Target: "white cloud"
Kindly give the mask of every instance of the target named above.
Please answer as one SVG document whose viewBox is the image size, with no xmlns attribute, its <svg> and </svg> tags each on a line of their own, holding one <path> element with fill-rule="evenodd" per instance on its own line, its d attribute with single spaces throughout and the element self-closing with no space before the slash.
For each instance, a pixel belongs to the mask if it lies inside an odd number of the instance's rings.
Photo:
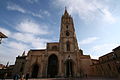
<svg viewBox="0 0 120 80">
<path fill-rule="evenodd" d="M 42 10 L 40 9 L 37 13 L 31 12 L 27 12 L 30 14 L 31 14 L 36 17 L 43 18 L 43 16 L 50 16 L 50 12 L 49 12 L 46 10 Z"/>
<path fill-rule="evenodd" d="M 30 22 L 25 23 L 27 22 L 23 23 L 25 22 L 21 23 L 21 25 L 18 25 L 20 26 L 16 28 L 20 31 L 18 32 L 12 32 L 4 28 L 0 27 L 0 31 L 4 33 L 4 34 L 8 36 L 8 37 L 7 41 L 4 40 L 4 44 L 5 43 L 10 43 L 6 45 L 8 45 L 8 47 L 21 50 L 26 50 L 32 48 L 37 49 L 35 48 L 39 49 L 37 48 L 41 49 L 46 48 L 45 44 L 50 41 L 52 40 L 41 38 L 37 35 L 42 35 L 44 34 L 45 35 L 50 33 L 46 30 L 46 27 L 45 30 L 39 26 L 40 25 L 32 22 L 28 23 Z M 10 38 L 16 40 L 11 42 L 11 41 L 8 42 L 8 39 L 10 39 Z M 45 27 L 47 26 L 43 26 L 41 27 Z M 29 48 L 28 46 L 29 43 Z"/>
<path fill-rule="evenodd" d="M 56 0 L 52 3 L 55 5 L 59 7 L 63 6 L 61 7 L 65 8 L 63 7 L 67 6 L 68 10 L 71 14 L 76 14 L 82 19 L 88 21 L 95 20 L 98 16 L 98 18 L 103 20 L 104 19 L 108 21 L 109 21 L 109 23 L 117 21 L 116 20 L 115 16 L 114 18 L 113 15 L 109 10 L 110 9 L 109 5 L 105 4 L 103 4 L 103 1 L 95 0 Z"/>
<path fill-rule="evenodd" d="M 29 48 L 27 45 L 20 42 L 9 42 L 8 46 L 11 48 L 13 48 L 19 50 L 28 50 Z"/>
<path fill-rule="evenodd" d="M 39 37 L 34 35 L 34 34 L 21 33 L 17 33 L 13 32 L 10 34 L 13 34 L 9 36 L 9 40 L 4 40 L 4 43 L 1 44 L 0 49 L 0 56 L 1 54 L 0 59 L 1 61 L 0 62 L 4 64 L 6 64 L 9 60 L 10 64 L 14 64 L 15 58 L 16 57 L 19 55 L 20 55 L 24 52 L 22 51 L 27 51 L 31 49 L 45 49 L 46 47 L 45 43 L 51 40 L 40 38 Z M 13 41 L 10 40 L 11 38 L 12 40 Z"/>
<path fill-rule="evenodd" d="M 7 8 L 8 10 L 17 11 L 23 13 L 29 14 L 35 17 L 43 18 L 41 17 L 43 17 L 40 13 L 36 13 L 32 11 L 32 12 L 27 10 L 23 8 L 17 4 L 13 3 L 8 3 Z M 29 0 L 31 1 L 33 0 Z"/>
<path fill-rule="evenodd" d="M 39 1 L 37 0 L 27 0 L 28 2 L 34 4 L 32 3 L 37 3 Z"/>
<path fill-rule="evenodd" d="M 27 33 L 38 34 L 39 35 L 40 34 L 44 35 L 45 34 L 49 34 L 49 32 L 47 30 L 47 26 L 45 25 L 38 24 L 35 22 L 31 20 L 25 19 L 27 20 L 24 20 L 17 25 L 16 29 L 21 32 Z"/>
<path fill-rule="evenodd" d="M 120 45 L 117 43 L 106 43 L 108 44 L 103 44 L 94 46 L 88 51 L 91 52 L 91 56 L 94 57 L 98 58 L 99 57 L 108 53 L 112 51 L 112 49 L 116 48 L 116 47 Z"/>
<path fill-rule="evenodd" d="M 49 12 L 45 10 L 46 11 L 43 11 L 44 14 L 48 16 L 50 16 L 50 13 Z"/>
<path fill-rule="evenodd" d="M 0 27 L 0 32 L 4 33 L 7 37 L 8 36 L 12 33 L 10 31 L 4 28 Z"/>
<path fill-rule="evenodd" d="M 9 3 L 7 6 L 8 11 L 9 10 L 18 11 L 22 13 L 26 13 L 26 10 L 20 6 L 14 3 L 13 5 L 13 3 Z"/>
<path fill-rule="evenodd" d="M 36 22 L 29 20 L 25 20 L 21 22 L 17 25 L 16 30 L 20 31 L 18 32 L 12 32 L 4 28 L 0 27 L 0 31 L 7 35 L 9 40 L 10 41 L 6 40 L 6 41 L 4 40 L 5 43 L 10 43 L 8 44 L 7 45 L 7 46 L 14 49 L 25 50 L 32 48 L 40 48 L 38 49 L 43 48 L 41 49 L 46 48 L 45 43 L 50 41 L 49 39 L 41 38 L 40 39 L 40 35 L 46 35 L 50 34 L 50 30 L 49 32 L 46 25 L 37 24 Z"/>
<path fill-rule="evenodd" d="M 27 43 L 28 42 L 33 42 L 31 41 L 35 38 L 34 37 L 32 34 L 20 33 L 15 33 L 15 35 L 14 33 L 12 37 L 11 35 L 12 38 L 17 40 L 20 41 Z"/>
<path fill-rule="evenodd" d="M 47 10 L 43 10 L 39 9 L 41 10 L 37 11 L 37 13 L 33 12 L 29 12 L 31 11 L 27 12 L 33 16 L 41 18 L 43 18 L 43 16 L 50 16 L 50 14 Z"/>
<path fill-rule="evenodd" d="M 104 44 L 95 46 L 91 49 L 94 51 L 100 51 L 104 50 L 110 51 L 114 48 L 120 44 L 116 44 L 112 43 L 110 44 Z M 108 49 L 109 49 L 110 50 L 108 50 Z"/>
<path fill-rule="evenodd" d="M 45 44 L 47 42 L 51 40 L 47 39 L 39 38 L 40 37 L 33 35 L 35 34 L 22 33 L 17 33 L 13 34 L 12 38 L 20 42 L 22 42 L 28 44 L 32 44 L 28 46 L 31 46 L 31 48 L 40 48 L 38 49 L 42 48 L 42 49 L 46 47 Z"/>
<path fill-rule="evenodd" d="M 40 8 L 39 12 L 38 10 L 36 14 L 36 12 L 27 10 L 23 8 L 17 4 L 13 3 L 8 3 L 7 8 L 8 10 L 17 11 L 23 13 L 29 14 L 35 17 L 42 18 L 42 17 L 48 15 L 46 16 L 50 16 L 50 13 L 46 10 L 41 10 Z M 33 3 L 39 1 L 37 0 L 29 0 L 27 1 Z"/>
<path fill-rule="evenodd" d="M 34 49 L 46 49 L 46 43 L 45 42 L 40 40 L 41 41 L 33 42 L 32 41 L 32 45 Z"/>
<path fill-rule="evenodd" d="M 15 60 L 18 55 L 22 55 L 23 51 L 23 50 L 16 49 L 9 46 L 8 43 L 11 41 L 7 41 L 6 43 L 1 44 L 0 49 L 0 63 L 5 64 L 6 64 L 9 60 L 10 64 L 14 64 Z"/>
<path fill-rule="evenodd" d="M 90 37 L 86 39 L 79 42 L 80 45 L 89 44 L 97 40 L 98 39 L 100 38 L 97 37 Z"/>
<path fill-rule="evenodd" d="M 103 9 L 104 17 L 105 20 L 109 22 L 115 23 L 117 19 L 115 19 L 112 15 L 107 9 Z"/>
<path fill-rule="evenodd" d="M 33 16 L 41 18 L 44 17 L 39 13 L 29 12 L 29 14 L 31 14 Z"/>
<path fill-rule="evenodd" d="M 97 58 L 101 56 L 96 56 L 90 55 L 91 59 L 99 59 Z"/>
</svg>

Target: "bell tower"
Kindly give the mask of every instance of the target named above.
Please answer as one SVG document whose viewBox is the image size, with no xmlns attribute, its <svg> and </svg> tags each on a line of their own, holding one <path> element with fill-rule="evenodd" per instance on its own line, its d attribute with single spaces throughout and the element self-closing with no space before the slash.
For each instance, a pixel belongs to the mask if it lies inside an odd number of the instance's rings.
<svg viewBox="0 0 120 80">
<path fill-rule="evenodd" d="M 75 31 L 73 20 L 71 16 L 70 14 L 69 16 L 69 12 L 68 14 L 66 7 L 63 15 L 61 19 L 61 24 L 60 37 L 60 41 L 59 39 L 60 45 L 60 52 L 64 53 L 65 52 L 74 52 L 79 50 L 77 41 Z"/>
</svg>

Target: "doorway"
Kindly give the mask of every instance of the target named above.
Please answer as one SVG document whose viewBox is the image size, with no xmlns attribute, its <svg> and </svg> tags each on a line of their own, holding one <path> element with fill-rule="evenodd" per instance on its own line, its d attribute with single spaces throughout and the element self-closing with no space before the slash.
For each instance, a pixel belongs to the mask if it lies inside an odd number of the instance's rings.
<svg viewBox="0 0 120 80">
<path fill-rule="evenodd" d="M 38 64 L 34 64 L 32 69 L 32 73 L 31 77 L 33 78 L 37 78 L 38 73 L 39 69 L 39 68 Z"/>
<path fill-rule="evenodd" d="M 67 60 L 66 63 L 66 77 L 72 77 L 73 75 L 73 62 L 71 60 Z"/>
<path fill-rule="evenodd" d="M 58 60 L 57 56 L 53 54 L 54 55 L 49 56 L 48 61 L 47 76 L 49 76 L 47 77 L 53 78 L 57 76 L 58 72 Z"/>
</svg>

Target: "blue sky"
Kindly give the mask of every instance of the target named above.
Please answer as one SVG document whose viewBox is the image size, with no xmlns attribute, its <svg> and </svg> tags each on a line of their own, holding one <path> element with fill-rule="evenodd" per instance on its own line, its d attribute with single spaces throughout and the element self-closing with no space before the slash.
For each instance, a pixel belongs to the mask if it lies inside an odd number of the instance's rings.
<svg viewBox="0 0 120 80">
<path fill-rule="evenodd" d="M 0 0 L 0 31 L 7 35 L 8 37 L 9 38 L 3 40 L 1 45 L 0 46 L 0 64 L 6 64 L 9 60 L 10 64 L 14 64 L 16 56 L 21 55 L 25 50 L 27 54 L 27 50 L 34 49 L 42 49 L 46 48 L 46 43 L 49 42 L 58 42 L 59 40 L 60 26 L 61 16 L 63 15 L 65 6 L 66 6 L 69 13 L 73 18 L 74 20 L 74 24 L 76 32 L 78 43 L 80 48 L 83 50 L 84 54 L 89 55 L 93 58 L 97 59 L 98 57 L 108 53 L 112 51 L 115 47 L 119 46 L 120 42 L 120 36 L 119 38 L 120 30 L 120 4 L 119 6 L 120 1 L 118 0 L 23 0 Z"/>
</svg>

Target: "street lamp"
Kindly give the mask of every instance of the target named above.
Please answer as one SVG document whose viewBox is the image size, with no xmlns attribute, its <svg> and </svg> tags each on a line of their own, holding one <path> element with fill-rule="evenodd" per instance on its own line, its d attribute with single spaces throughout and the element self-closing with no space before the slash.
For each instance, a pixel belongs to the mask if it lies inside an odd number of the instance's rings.
<svg viewBox="0 0 120 80">
<path fill-rule="evenodd" d="M 1 31 L 0 33 L 0 45 L 1 43 L 3 38 L 7 38 L 6 34 L 5 36 Z"/>
</svg>

